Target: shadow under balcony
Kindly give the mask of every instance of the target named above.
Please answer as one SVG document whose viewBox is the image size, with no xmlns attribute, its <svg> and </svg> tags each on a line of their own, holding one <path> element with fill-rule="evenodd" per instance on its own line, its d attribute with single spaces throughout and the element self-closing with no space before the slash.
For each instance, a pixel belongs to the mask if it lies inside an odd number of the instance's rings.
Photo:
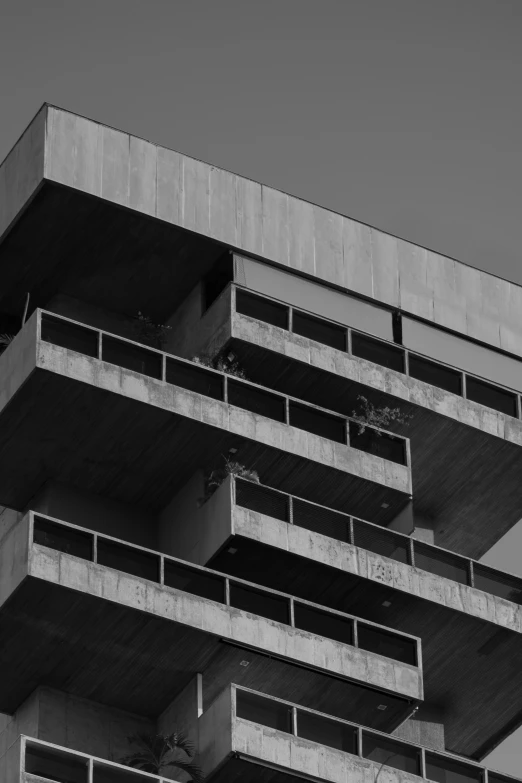
<svg viewBox="0 0 522 783">
<path fill-rule="evenodd" d="M 447 750 L 480 760 L 521 724 L 520 697 L 522 690 L 522 673 L 519 663 L 522 650 L 522 580 L 439 548 L 310 502 L 237 477 L 230 477 L 191 518 L 189 525 L 178 519 L 173 540 L 180 557 L 319 603 L 422 638 L 425 705 L 441 713 Z"/>
<path fill-rule="evenodd" d="M 268 483 L 343 508 L 349 501 L 351 513 L 367 513 L 386 523 L 408 504 L 411 491 L 408 440 L 385 435 L 369 446 L 354 438 L 349 420 L 251 384 L 103 332 L 36 311 L 0 358 L 0 503 L 22 511 L 45 481 L 53 479 L 117 500 L 140 504 L 159 511 L 197 469 L 212 469 L 231 451 L 241 463 L 255 469 Z"/>
<path fill-rule="evenodd" d="M 197 673 L 202 673 L 207 703 L 231 680 L 348 718 L 356 713 L 369 725 L 390 732 L 405 719 L 422 699 L 422 669 L 417 638 L 371 625 L 369 641 L 363 638 L 367 623 L 359 624 L 356 618 L 239 580 L 97 533 L 29 512 L 4 536 L 0 548 L 0 636 L 4 640 L 0 652 L 0 667 L 10 674 L 0 682 L 0 712 L 12 713 L 40 684 L 142 715 L 156 718 Z M 390 638 L 396 642 L 388 649 L 385 644 Z M 385 647 L 377 646 L 382 636 Z"/>
<path fill-rule="evenodd" d="M 478 559 L 518 521 L 522 504 L 522 422 L 519 417 L 521 395 L 407 351 L 399 346 L 374 338 L 230 284 L 199 320 L 192 322 L 188 336 L 181 331 L 179 342 L 173 341 L 173 350 L 184 356 L 229 354 L 235 357 L 248 378 L 265 383 L 273 389 L 348 416 L 361 409 L 360 394 L 377 407 L 390 406 L 413 418 L 402 423 L 390 423 L 390 429 L 410 439 L 415 517 L 429 521 L 438 545 Z M 360 514 L 371 521 L 381 522 L 376 516 Z"/>
</svg>

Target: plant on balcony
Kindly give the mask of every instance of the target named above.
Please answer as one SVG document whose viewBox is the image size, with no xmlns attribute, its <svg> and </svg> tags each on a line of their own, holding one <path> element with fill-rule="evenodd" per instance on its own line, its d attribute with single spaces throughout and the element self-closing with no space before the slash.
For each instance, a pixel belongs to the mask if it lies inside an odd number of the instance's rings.
<svg viewBox="0 0 522 783">
<path fill-rule="evenodd" d="M 10 334 L 3 333 L 5 334 L 0 334 L 0 354 L 1 354 L 6 350 L 8 346 L 12 341 L 16 335 Z"/>
<path fill-rule="evenodd" d="M 199 508 L 206 503 L 209 499 L 221 485 L 230 474 L 256 483 L 260 483 L 259 474 L 255 470 L 247 468 L 242 464 L 225 456 L 225 463 L 223 468 L 215 469 L 206 475 L 205 486 L 205 494 L 198 501 Z"/>
<path fill-rule="evenodd" d="M 403 413 L 399 407 L 393 408 L 386 406 L 375 406 L 364 395 L 358 395 L 357 399 L 360 404 L 359 410 L 352 411 L 352 418 L 359 423 L 359 435 L 363 434 L 368 426 L 379 428 L 387 429 L 392 423 L 401 424 L 408 426 L 409 422 L 413 417 L 413 414 Z M 383 435 L 378 428 L 375 433 L 379 436 Z"/>
<path fill-rule="evenodd" d="M 203 783 L 204 777 L 201 768 L 192 761 L 197 749 L 182 730 L 176 730 L 172 733 L 167 735 L 160 734 L 152 735 L 141 733 L 128 737 L 129 743 L 136 746 L 136 751 L 126 756 L 119 761 L 123 764 L 147 772 L 159 775 L 168 767 L 175 767 L 188 773 L 194 783 Z"/>
<path fill-rule="evenodd" d="M 231 352 L 226 353 L 220 352 L 216 357 L 210 357 L 205 355 L 195 356 L 191 359 L 195 363 L 200 364 L 244 380 L 248 380 L 248 377 L 236 356 Z"/>
<path fill-rule="evenodd" d="M 140 341 L 143 341 L 152 346 L 158 348 L 162 348 L 167 339 L 172 327 L 167 325 L 154 323 L 150 317 L 139 311 L 136 317 L 135 330 Z"/>
</svg>

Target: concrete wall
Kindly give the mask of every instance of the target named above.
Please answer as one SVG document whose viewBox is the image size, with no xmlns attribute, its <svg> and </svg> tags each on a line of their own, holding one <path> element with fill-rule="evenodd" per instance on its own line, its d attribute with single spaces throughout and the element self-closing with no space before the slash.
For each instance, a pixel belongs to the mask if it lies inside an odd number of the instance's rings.
<svg viewBox="0 0 522 783">
<path fill-rule="evenodd" d="M 198 728 L 199 722 L 198 706 L 201 686 L 201 675 L 196 675 L 158 718 L 157 723 L 157 733 L 167 735 L 178 729 L 184 731 L 199 750 L 199 732 Z M 175 768 L 166 768 L 163 772 L 163 777 L 184 782 L 190 780 L 190 775 Z M 199 754 L 191 760 L 198 764 Z"/>
<path fill-rule="evenodd" d="M 67 522 L 134 543 L 152 549 L 158 549 L 157 524 L 155 516 L 133 504 L 127 504 L 99 496 L 50 480 L 42 488 L 31 500 L 27 506 L 31 509 Z"/>
<path fill-rule="evenodd" d="M 35 312 L 7 348 L 0 356 L 0 410 L 2 410 L 35 368 L 36 360 L 37 330 L 37 313 Z"/>
<path fill-rule="evenodd" d="M 27 515 L 15 526 L 8 531 L 0 542 L 0 605 L 3 605 L 16 589 L 27 575 L 28 569 L 29 535 L 29 516 Z"/>
<path fill-rule="evenodd" d="M 197 501 L 203 496 L 205 484 L 203 473 L 199 470 L 158 517 L 159 542 L 161 551 L 204 566 L 226 541 L 231 534 L 230 529 L 232 514 L 231 481 L 228 477 L 209 500 L 200 507 Z"/>
<path fill-rule="evenodd" d="M 62 294 L 58 294 L 46 303 L 45 309 L 79 322 L 138 342 L 143 341 L 136 327 L 136 322 L 134 318 L 98 307 L 78 299 Z"/>
<path fill-rule="evenodd" d="M 0 506 L 0 544 L 4 536 L 5 536 L 9 531 L 22 517 L 22 513 L 19 512 L 4 506 Z"/>
<path fill-rule="evenodd" d="M 203 300 L 202 283 L 198 283 L 192 290 L 167 323 L 172 328 L 164 349 L 176 355 L 191 359 L 197 356 L 205 356 L 212 357 L 226 343 L 230 336 L 230 287 L 226 288 L 216 299 L 207 310 L 203 313 Z"/>
<path fill-rule="evenodd" d="M 232 737 L 233 725 L 235 718 L 235 703 L 233 703 L 233 695 L 232 688 L 227 686 L 201 716 L 198 722 L 200 761 L 205 776 L 209 776 L 227 757 L 234 749 Z"/>
<path fill-rule="evenodd" d="M 445 751 L 444 715 L 442 710 L 426 705 L 421 705 L 416 714 L 401 725 L 392 734 L 397 737 L 433 750 Z"/>
<path fill-rule="evenodd" d="M 145 717 L 110 708 L 95 702 L 83 699 L 52 689 L 40 686 L 20 707 L 5 730 L 10 738 L 23 734 L 75 750 L 117 762 L 131 751 L 132 747 L 127 738 L 139 732 L 155 733 L 155 725 Z"/>
</svg>

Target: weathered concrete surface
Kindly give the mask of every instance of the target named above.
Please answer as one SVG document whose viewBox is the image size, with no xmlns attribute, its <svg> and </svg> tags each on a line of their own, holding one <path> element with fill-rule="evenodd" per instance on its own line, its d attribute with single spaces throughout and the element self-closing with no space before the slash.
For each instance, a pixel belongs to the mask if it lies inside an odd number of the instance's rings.
<svg viewBox="0 0 522 783">
<path fill-rule="evenodd" d="M 37 545 L 31 545 L 26 575 L 110 601 L 200 630 L 217 637 L 264 650 L 278 656 L 328 672 L 401 694 L 415 700 L 422 699 L 422 672 L 415 667 L 401 663 L 237 609 L 187 593 L 163 586 Z"/>
<path fill-rule="evenodd" d="M 203 423 L 218 427 L 226 431 L 323 464 L 381 484 L 407 494 L 411 494 L 411 476 L 409 468 L 296 428 L 239 408 L 169 384 L 39 340 L 37 347 L 37 354 L 34 367 L 45 370 L 98 387 Z"/>
<path fill-rule="evenodd" d="M 35 367 L 36 355 L 36 349 L 38 338 L 38 316 L 35 312 L 7 348 L 0 356 L 0 410 L 4 409 L 13 396 L 27 379 Z"/>
<path fill-rule="evenodd" d="M 439 604 L 455 611 L 461 612 L 522 634 L 522 606 L 477 589 L 379 555 L 369 551 L 275 519 L 234 505 L 230 528 L 231 534 L 242 536 L 340 570 L 384 585 L 390 588 Z"/>
<path fill-rule="evenodd" d="M 6 533 L 0 543 L 0 606 L 4 604 L 22 582 L 28 573 L 30 516 L 26 515 Z"/>
<path fill-rule="evenodd" d="M 0 734 L 0 780 L 4 783 L 20 783 L 21 755 L 21 747 L 22 741 L 19 735 L 15 737 L 11 736 L 5 731 Z M 28 776 L 27 781 L 31 780 Z"/>
<path fill-rule="evenodd" d="M 291 775 L 303 775 L 334 783 L 374 783 L 380 765 L 347 753 L 284 733 L 237 717 L 235 708 L 234 685 L 222 692 L 200 719 L 200 750 L 203 769 L 206 775 L 210 775 L 223 766 L 219 780 L 226 779 L 227 761 L 232 754 L 243 754 L 256 764 L 273 766 Z M 384 767 L 380 779 L 386 783 L 416 783 L 420 780 L 418 776 Z"/>
</svg>

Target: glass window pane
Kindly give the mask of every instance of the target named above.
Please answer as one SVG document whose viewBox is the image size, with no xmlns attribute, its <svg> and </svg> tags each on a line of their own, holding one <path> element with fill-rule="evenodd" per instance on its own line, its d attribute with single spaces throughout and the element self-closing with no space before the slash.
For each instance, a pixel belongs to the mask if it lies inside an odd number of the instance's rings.
<svg viewBox="0 0 522 783">
<path fill-rule="evenodd" d="M 385 367 L 404 373 L 404 358 L 405 354 L 404 350 L 359 333 L 352 331 L 352 354 Z"/>
<path fill-rule="evenodd" d="M 358 622 L 358 644 L 359 648 L 405 663 L 413 665 L 417 665 L 417 646 L 414 640 L 389 632 L 374 626 L 365 625 L 364 623 Z"/>
<path fill-rule="evenodd" d="M 522 604 L 522 579 L 490 569 L 477 563 L 474 563 L 474 587 L 518 604 Z"/>
<path fill-rule="evenodd" d="M 246 480 L 239 478 L 235 478 L 236 494 L 236 504 L 240 506 L 282 521 L 288 521 L 288 496 L 262 485 Z"/>
<path fill-rule="evenodd" d="M 350 542 L 350 516 L 319 505 L 312 504 L 294 497 L 293 504 L 293 523 L 308 530 L 345 542 Z"/>
<path fill-rule="evenodd" d="M 236 381 L 229 380 L 228 385 L 228 403 L 244 409 L 275 420 L 281 422 L 285 422 L 285 413 L 286 401 L 284 397 L 247 384 Z"/>
<path fill-rule="evenodd" d="M 125 767 L 115 767 L 103 764 L 103 762 L 94 761 L 93 783 L 154 783 L 155 779 L 141 773 Z"/>
<path fill-rule="evenodd" d="M 88 760 L 82 757 L 56 749 L 28 743 L 26 748 L 25 767 L 25 772 L 59 783 L 87 783 L 88 777 Z"/>
<path fill-rule="evenodd" d="M 225 603 L 225 578 L 219 576 L 185 566 L 171 560 L 165 559 L 164 564 L 164 585 L 170 587 L 221 603 Z"/>
<path fill-rule="evenodd" d="M 365 426 L 356 421 L 350 420 L 349 425 L 350 446 L 390 461 L 403 465 L 407 465 L 407 458 L 406 441 L 402 438 L 398 436 L 392 436 L 388 434 L 369 426 Z"/>
<path fill-rule="evenodd" d="M 292 329 L 295 333 L 342 351 L 346 351 L 347 339 L 347 329 L 324 319 L 316 317 L 294 310 L 293 315 L 293 322 Z"/>
<path fill-rule="evenodd" d="M 465 584 L 469 584 L 468 567 L 468 561 L 457 557 L 436 548 L 414 542 L 415 566 L 431 573 Z"/>
<path fill-rule="evenodd" d="M 489 407 L 513 417 L 517 417 L 517 408 L 516 395 L 505 390 L 500 387 L 494 386 L 471 376 L 466 376 L 466 395 L 467 399 L 474 401 L 485 406 Z"/>
<path fill-rule="evenodd" d="M 247 587 L 231 581 L 230 588 L 230 605 L 236 608 L 271 619 L 284 624 L 289 624 L 289 600 L 285 598 L 253 588 Z"/>
<path fill-rule="evenodd" d="M 97 562 L 101 565 L 108 567 L 153 581 L 159 582 L 159 572 L 160 560 L 159 556 L 141 550 L 136 548 L 98 537 L 97 554 Z"/>
<path fill-rule="evenodd" d="M 364 522 L 360 520 L 354 519 L 353 523 L 354 535 L 354 545 L 368 550 L 380 555 L 391 558 L 403 563 L 409 563 L 409 540 L 407 536 L 402 536 L 384 528 Z"/>
<path fill-rule="evenodd" d="M 93 560 L 93 546 L 94 536 L 88 533 L 35 516 L 34 521 L 34 543 L 54 549 L 58 551 L 88 560 Z"/>
<path fill-rule="evenodd" d="M 98 357 L 98 332 L 92 329 L 78 325 L 74 323 L 44 314 L 42 314 L 41 327 L 41 339 L 47 342 L 93 357 Z"/>
<path fill-rule="evenodd" d="M 305 711 L 297 709 L 297 735 L 302 738 L 333 748 L 356 755 L 357 753 L 357 731 L 355 727 Z"/>
<path fill-rule="evenodd" d="M 417 379 L 457 395 L 462 395 L 462 374 L 445 366 L 410 353 L 409 358 L 409 372 L 410 376 Z"/>
<path fill-rule="evenodd" d="M 236 705 L 237 717 L 258 723 L 265 726 L 288 733 L 292 733 L 291 708 L 285 704 L 250 692 L 236 689 Z"/>
<path fill-rule="evenodd" d="M 412 746 L 408 746 L 380 736 L 363 732 L 363 757 L 392 768 L 418 775 L 420 774 L 420 751 L 416 748 Z"/>
<path fill-rule="evenodd" d="M 290 401 L 289 407 L 290 419 L 290 425 L 328 439 L 341 443 L 346 443 L 346 423 L 344 419 L 326 413 L 315 408 Z"/>
</svg>

